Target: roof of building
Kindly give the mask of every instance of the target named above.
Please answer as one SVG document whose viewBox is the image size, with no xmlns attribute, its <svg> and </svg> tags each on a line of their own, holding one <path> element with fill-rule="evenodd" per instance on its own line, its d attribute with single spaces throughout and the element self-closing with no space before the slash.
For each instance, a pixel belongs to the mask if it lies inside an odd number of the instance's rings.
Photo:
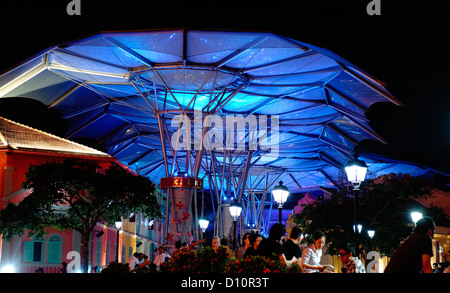
<svg viewBox="0 0 450 293">
<path fill-rule="evenodd" d="M 56 136 L 33 128 L 7 119 L 0 116 L 0 149 L 8 148 L 9 149 L 27 151 L 38 152 L 71 154 L 89 156 L 112 158 L 110 155 L 95 149 Z"/>
<path fill-rule="evenodd" d="M 441 208 L 443 213 L 447 216 L 448 219 L 450 219 L 450 194 L 442 190 L 435 188 L 432 191 L 430 196 L 425 198 L 425 199 L 422 198 L 416 199 L 417 202 L 424 206 L 428 208 L 435 207 Z"/>
<path fill-rule="evenodd" d="M 338 188 L 337 179 L 343 174 L 345 165 L 356 153 L 355 148 L 361 141 L 372 140 L 387 143 L 371 126 L 366 114 L 373 103 L 402 104 L 387 91 L 384 84 L 353 64 L 326 49 L 278 35 L 264 32 L 177 29 L 103 32 L 50 48 L 26 60 L 11 70 L 0 75 L 0 98 L 29 98 L 41 102 L 48 108 L 59 112 L 69 125 L 64 138 L 90 138 L 102 143 L 107 152 L 136 172 L 156 183 L 176 171 L 183 171 L 200 178 L 205 178 L 203 187 L 206 191 L 214 186 L 207 175 L 212 162 L 224 166 L 230 161 L 233 174 L 246 174 L 254 189 L 271 189 L 258 176 L 266 173 L 281 180 L 291 192 L 303 193 L 311 188 L 325 187 Z M 390 173 L 407 173 L 416 176 L 426 174 L 431 169 L 411 163 L 365 153 L 357 153 L 369 167 L 368 178 Z M 174 144 L 182 133 L 180 116 L 199 113 L 191 128 L 204 129 L 206 116 L 221 117 L 222 127 L 216 121 L 202 141 L 211 152 L 203 152 L 201 158 L 193 160 L 200 136 L 191 131 L 191 151 L 184 147 L 185 142 Z M 237 125 L 227 132 L 224 117 L 235 117 L 259 125 L 251 130 Z M 227 151 L 233 148 L 229 161 L 222 151 L 219 139 L 212 141 L 213 137 L 221 137 L 225 133 L 223 143 L 233 142 L 225 147 Z M 223 191 L 231 194 L 230 184 L 224 184 Z"/>
</svg>

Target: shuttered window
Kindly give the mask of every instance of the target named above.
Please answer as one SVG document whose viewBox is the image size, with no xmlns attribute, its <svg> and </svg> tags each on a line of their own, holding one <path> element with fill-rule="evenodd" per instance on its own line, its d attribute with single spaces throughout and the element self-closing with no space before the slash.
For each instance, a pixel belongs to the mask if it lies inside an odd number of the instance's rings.
<svg viewBox="0 0 450 293">
<path fill-rule="evenodd" d="M 124 245 L 122 245 L 122 249 L 121 262 L 124 263 L 125 263 L 126 259 L 126 246 Z"/>
<path fill-rule="evenodd" d="M 112 242 L 108 241 L 106 243 L 106 252 L 105 265 L 108 265 L 110 263 L 110 259 L 111 251 L 110 249 L 111 243 Z"/>
<path fill-rule="evenodd" d="M 56 235 L 52 235 L 49 240 L 48 255 L 48 263 L 61 263 L 61 257 L 62 243 L 60 237 Z"/>
<path fill-rule="evenodd" d="M 32 241 L 25 241 L 24 244 L 24 262 L 33 262 L 33 258 L 34 242 Z"/>
<path fill-rule="evenodd" d="M 42 239 L 34 239 L 31 241 L 25 241 L 24 244 L 24 262 L 41 262 L 43 259 L 43 251 L 44 244 Z"/>
<path fill-rule="evenodd" d="M 96 258 L 95 263 L 97 266 L 101 266 L 101 257 L 102 247 L 102 243 L 101 239 L 97 239 L 96 242 Z"/>
</svg>

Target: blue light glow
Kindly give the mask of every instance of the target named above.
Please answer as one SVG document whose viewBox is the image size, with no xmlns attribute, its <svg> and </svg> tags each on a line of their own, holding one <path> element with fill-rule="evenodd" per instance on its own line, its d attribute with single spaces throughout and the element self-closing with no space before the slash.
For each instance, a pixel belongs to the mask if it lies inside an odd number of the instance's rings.
<svg viewBox="0 0 450 293">
<path fill-rule="evenodd" d="M 26 61 L 0 77 L 0 85 L 7 84 L 11 89 L 0 97 L 19 96 L 39 100 L 48 107 L 60 111 L 69 124 L 68 137 L 73 138 L 81 137 L 94 139 L 112 155 L 135 171 L 157 183 L 170 172 L 175 156 L 180 170 L 191 170 L 194 151 L 188 158 L 184 150 L 175 154 L 167 143 L 176 130 L 171 124 L 171 119 L 182 112 L 192 118 L 194 109 L 201 109 L 223 117 L 227 115 L 279 115 L 279 149 L 276 156 L 261 156 L 261 151 L 253 154 L 252 167 L 283 172 L 281 178 L 292 192 L 300 192 L 299 185 L 305 188 L 324 186 L 330 187 L 339 175 L 346 161 L 353 156 L 354 147 L 364 140 L 382 140 L 370 127 L 365 115 L 368 108 L 374 103 L 385 102 L 399 104 L 387 91 L 381 83 L 375 81 L 357 67 L 326 49 L 266 32 L 245 32 L 169 29 L 132 32 L 106 32 L 68 43 L 62 48 L 50 48 L 39 57 Z M 363 154 L 361 158 L 367 162 L 370 174 L 375 175 L 390 172 L 416 174 L 423 174 L 429 170 L 416 165 Z M 232 168 L 240 171 L 245 161 L 245 155 L 234 152 Z M 162 148 L 158 116 L 168 128 L 161 130 L 166 140 L 166 162 Z M 214 155 L 219 167 L 229 164 L 229 160 L 218 150 Z M 200 168 L 198 177 L 203 178 L 206 191 L 212 186 L 204 168 Z M 200 165 L 206 168 L 211 161 L 211 155 L 206 151 Z M 30 78 L 22 82 L 10 83 L 26 73 Z M 35 67 L 43 65 L 43 60 L 49 60 L 43 70 L 36 74 Z M 255 182 L 254 188 L 264 189 L 264 182 Z M 249 179 L 257 181 L 257 176 L 250 174 Z M 225 185 L 222 192 L 231 194 Z M 175 172 L 173 176 L 190 176 Z M 294 174 L 295 182 L 287 174 Z"/>
</svg>

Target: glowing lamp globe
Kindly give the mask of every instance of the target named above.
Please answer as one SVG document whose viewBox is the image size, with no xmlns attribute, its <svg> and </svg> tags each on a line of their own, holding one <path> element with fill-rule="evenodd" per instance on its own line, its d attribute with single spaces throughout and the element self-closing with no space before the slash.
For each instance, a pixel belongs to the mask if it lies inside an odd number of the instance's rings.
<svg viewBox="0 0 450 293">
<path fill-rule="evenodd" d="M 230 213 L 234 220 L 238 220 L 237 219 L 240 215 L 242 208 L 238 203 L 232 203 L 229 207 Z"/>
<path fill-rule="evenodd" d="M 276 203 L 277 202 L 280 208 L 281 207 L 282 207 L 285 202 L 287 201 L 287 197 L 288 197 L 290 193 L 286 186 L 284 186 L 282 181 L 280 181 L 278 186 L 274 187 L 274 188 L 272 191 L 273 197 Z"/>
<path fill-rule="evenodd" d="M 358 189 L 360 184 L 364 181 L 366 174 L 367 170 L 367 166 L 364 161 L 360 160 L 356 157 L 355 158 L 351 160 L 346 164 L 345 169 L 347 175 L 348 181 L 352 183 L 355 189 Z"/>
<path fill-rule="evenodd" d="M 412 212 L 411 215 L 411 217 L 415 225 L 422 217 L 422 213 L 418 212 Z"/>
<path fill-rule="evenodd" d="M 361 233 L 362 231 L 363 226 L 360 224 L 355 225 L 357 226 L 353 225 L 353 229 L 355 233 L 357 229 L 358 233 Z"/>
<path fill-rule="evenodd" d="M 122 221 L 120 218 L 115 221 L 115 227 L 118 229 L 116 230 L 120 230 L 122 226 Z"/>
<path fill-rule="evenodd" d="M 205 232 L 209 224 L 209 220 L 207 220 L 207 219 L 203 217 L 199 219 L 199 225 L 203 232 Z"/>
</svg>

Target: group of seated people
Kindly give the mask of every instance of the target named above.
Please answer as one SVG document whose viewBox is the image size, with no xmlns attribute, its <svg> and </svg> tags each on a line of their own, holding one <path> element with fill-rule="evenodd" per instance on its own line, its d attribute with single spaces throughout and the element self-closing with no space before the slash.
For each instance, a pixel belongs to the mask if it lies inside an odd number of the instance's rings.
<svg viewBox="0 0 450 293">
<path fill-rule="evenodd" d="M 317 230 L 312 236 L 313 242 L 302 251 L 299 245 L 302 239 L 302 229 L 293 226 L 288 240 L 282 243 L 281 240 L 286 232 L 285 225 L 278 223 L 273 225 L 270 229 L 268 239 L 261 235 L 253 233 L 245 233 L 242 238 L 242 246 L 235 251 L 237 259 L 245 259 L 249 256 L 259 255 L 280 260 L 283 265 L 290 266 L 295 263 L 301 267 L 304 273 L 334 272 L 334 268 L 328 264 L 321 264 L 322 250 L 326 242 L 325 234 Z M 396 250 L 385 270 L 386 273 L 399 272 L 432 272 L 430 261 L 432 254 L 431 243 L 436 227 L 432 218 L 424 217 L 416 223 L 416 226 L 411 234 Z M 339 248 L 338 252 L 342 265 L 341 273 L 366 273 L 366 269 L 361 261 L 356 255 L 352 247 L 347 244 Z M 152 263 L 138 254 L 128 260 L 131 271 Z M 188 246 L 184 242 L 184 246 L 177 242 L 176 249 L 172 254 L 187 252 L 206 239 L 203 239 Z M 153 264 L 157 267 L 171 256 L 160 247 Z M 215 251 L 219 246 L 227 244 L 221 242 L 220 237 L 213 237 L 211 247 Z M 450 268 L 446 268 L 445 272 L 450 272 Z"/>
<path fill-rule="evenodd" d="M 257 245 L 256 254 L 274 258 L 274 254 L 286 266 L 296 263 L 300 265 L 304 273 L 329 272 L 333 272 L 334 268 L 330 265 L 326 264 L 320 264 L 322 253 L 322 249 L 325 245 L 326 238 L 324 233 L 320 231 L 316 231 L 312 236 L 314 242 L 301 251 L 299 245 L 301 238 L 302 230 L 297 227 L 293 227 L 288 240 L 281 244 L 281 239 L 284 235 L 286 231 L 283 224 L 279 223 L 273 225 L 270 230 L 268 238 L 261 241 Z M 431 257 L 433 256 L 432 241 L 436 228 L 434 221 L 429 217 L 423 217 L 416 224 L 411 234 L 395 250 L 383 273 L 428 273 L 437 272 L 431 268 Z M 339 247 L 338 254 L 342 264 L 341 273 L 366 273 L 366 269 L 349 244 Z M 442 271 L 450 274 L 450 266 Z M 249 237 L 250 242 L 253 238 Z M 248 236 L 244 235 L 244 239 Z"/>
<path fill-rule="evenodd" d="M 302 230 L 297 227 L 293 227 L 287 241 L 281 244 L 281 239 L 285 234 L 286 230 L 283 224 L 278 223 L 273 225 L 270 230 L 268 238 L 265 238 L 258 234 L 254 234 L 248 233 L 244 234 L 242 246 L 237 252 L 236 257 L 239 259 L 244 259 L 248 256 L 259 255 L 271 258 L 275 255 L 281 262 L 284 266 L 289 266 L 295 263 L 302 267 L 303 272 L 308 273 L 325 272 L 323 271 L 332 272 L 334 268 L 330 265 L 326 264 L 320 264 L 322 253 L 322 249 L 325 244 L 325 237 L 324 233 L 317 231 L 313 236 L 313 243 L 301 251 L 299 244 L 302 239 Z M 350 246 L 344 246 L 339 252 L 343 265 L 348 273 L 365 273 L 365 269 L 362 263 L 354 254 Z"/>
<path fill-rule="evenodd" d="M 290 266 L 295 263 L 302 267 L 304 273 L 324 272 L 327 268 L 331 273 L 333 266 L 320 264 L 322 253 L 322 249 L 325 244 L 325 235 L 319 231 L 313 235 L 313 243 L 302 251 L 299 245 L 302 238 L 302 230 L 297 227 L 292 228 L 289 239 L 282 244 L 280 239 L 285 235 L 286 231 L 284 224 L 277 223 L 273 225 L 270 230 L 268 239 L 259 234 L 251 233 L 245 233 L 242 238 L 241 247 L 234 252 L 237 259 L 245 259 L 249 256 L 255 256 L 259 255 L 272 258 L 276 255 L 283 265 Z M 364 266 L 358 258 L 353 256 L 354 254 L 350 247 L 343 247 L 340 251 L 340 256 L 347 273 L 360 272 L 365 272 Z M 175 250 L 172 254 L 172 257 L 179 253 L 187 252 L 206 239 L 193 243 L 189 246 L 185 243 L 181 244 L 178 240 L 175 244 Z M 161 247 L 154 263 L 157 267 L 169 257 Z M 217 236 L 212 239 L 211 247 L 214 251 L 220 246 L 226 246 L 228 245 Z"/>
</svg>

